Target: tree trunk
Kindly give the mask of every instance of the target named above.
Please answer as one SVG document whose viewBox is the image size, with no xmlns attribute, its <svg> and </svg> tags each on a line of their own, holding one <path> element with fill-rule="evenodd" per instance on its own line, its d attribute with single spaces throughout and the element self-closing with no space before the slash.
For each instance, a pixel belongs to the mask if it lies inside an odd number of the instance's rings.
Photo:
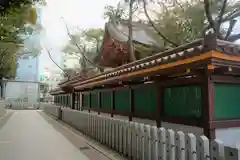
<svg viewBox="0 0 240 160">
<path fill-rule="evenodd" d="M 129 32 L 129 38 L 128 36 L 129 40 L 128 39 L 129 43 L 129 53 L 130 61 L 133 62 L 131 61 L 136 61 L 136 58 L 134 53 L 133 42 L 132 23 L 132 19 L 133 9 L 132 11 L 134 0 L 130 0 L 129 9 L 129 18 L 128 22 Z"/>
</svg>

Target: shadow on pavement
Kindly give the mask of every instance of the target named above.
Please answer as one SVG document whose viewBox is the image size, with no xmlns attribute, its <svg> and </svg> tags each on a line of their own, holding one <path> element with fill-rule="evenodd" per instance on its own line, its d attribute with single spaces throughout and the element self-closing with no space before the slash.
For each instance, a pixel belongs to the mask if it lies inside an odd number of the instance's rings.
<svg viewBox="0 0 240 160">
<path fill-rule="evenodd" d="M 38 112 L 41 116 L 42 117 L 57 131 L 59 132 L 66 138 L 77 148 L 90 159 L 96 160 L 110 160 L 110 158 L 105 155 L 88 144 L 83 140 L 82 140 L 78 137 L 82 136 L 76 131 L 64 125 L 63 122 L 60 121 L 52 118 L 53 117 L 50 117 L 41 111 L 38 111 Z M 64 126 L 63 128 L 62 123 Z M 64 127 L 67 127 L 67 129 L 65 128 Z"/>
</svg>

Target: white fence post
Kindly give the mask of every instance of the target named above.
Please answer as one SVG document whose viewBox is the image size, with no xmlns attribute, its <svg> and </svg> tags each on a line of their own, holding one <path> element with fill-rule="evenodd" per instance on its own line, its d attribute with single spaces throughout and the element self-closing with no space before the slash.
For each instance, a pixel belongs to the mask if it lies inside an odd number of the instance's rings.
<svg viewBox="0 0 240 160">
<path fill-rule="evenodd" d="M 140 124 L 140 131 L 139 136 L 140 150 L 140 159 L 143 160 L 144 160 L 145 154 L 145 125 L 144 124 Z"/>
<path fill-rule="evenodd" d="M 128 128 L 127 126 L 128 130 L 127 135 L 127 140 L 128 154 L 127 154 L 130 159 L 131 159 L 132 153 L 131 155 L 132 143 L 132 136 L 131 138 L 132 132 L 131 127 L 131 123 L 132 123 L 134 122 L 130 122 L 129 124 L 128 122 Z"/>
<path fill-rule="evenodd" d="M 152 159 L 153 160 L 158 160 L 158 128 L 156 126 L 152 126 L 151 129 L 152 144 L 152 157 L 151 155 Z"/>
<path fill-rule="evenodd" d="M 151 154 L 152 152 L 152 143 L 151 130 L 151 126 L 150 125 L 146 125 L 146 144 L 147 150 L 146 148 L 147 152 L 146 157 L 147 155 L 146 159 L 151 160 L 152 160 Z"/>
<path fill-rule="evenodd" d="M 175 133 L 172 129 L 168 129 L 167 132 L 167 138 L 166 136 L 167 144 L 167 156 L 169 160 L 174 160 L 176 156 L 175 155 Z"/>
<path fill-rule="evenodd" d="M 159 155 L 159 159 L 162 160 L 166 160 L 166 130 L 163 128 L 159 128 L 159 134 L 158 132 L 159 136 L 159 147 L 160 145 L 159 150 L 160 148 Z"/>
<path fill-rule="evenodd" d="M 224 157 L 225 157 L 224 150 L 224 146 L 222 142 L 217 140 L 215 140 L 211 142 L 211 152 L 210 150 L 211 154 L 211 159 L 214 160 L 225 160 Z"/>
<path fill-rule="evenodd" d="M 115 126 L 115 133 L 116 133 L 115 137 L 116 135 L 115 140 L 115 147 L 116 151 L 120 152 L 119 151 L 119 138 L 120 140 L 119 136 L 119 132 L 120 130 L 119 129 L 120 125 L 119 120 L 116 119 Z"/>
<path fill-rule="evenodd" d="M 119 120 L 119 152 L 122 153 L 123 153 L 123 121 L 121 120 Z"/>
<path fill-rule="evenodd" d="M 190 134 L 187 134 L 186 139 L 186 146 L 187 156 L 189 157 L 186 157 L 190 160 L 195 160 L 197 159 L 196 152 L 196 138 L 192 133 L 188 133 Z"/>
<path fill-rule="evenodd" d="M 135 152 L 136 148 L 135 141 L 135 123 L 134 122 L 130 122 L 131 137 L 131 150 L 130 148 L 131 152 L 131 155 L 132 159 L 135 159 Z"/>
<path fill-rule="evenodd" d="M 184 160 L 186 159 L 185 148 L 186 150 L 185 145 L 185 135 L 182 131 L 178 131 L 175 135 L 175 137 L 176 143 L 175 141 L 176 147 L 176 159 L 179 160 Z"/>
<path fill-rule="evenodd" d="M 240 149 L 236 148 L 232 148 L 232 147 L 225 146 L 224 151 L 225 149 L 225 160 L 239 160 L 240 158 Z"/>
<path fill-rule="evenodd" d="M 123 135 L 124 139 L 123 141 L 124 145 L 124 155 L 126 156 L 128 153 L 128 137 L 127 139 L 128 133 L 128 122 L 126 121 L 125 120 L 123 124 L 124 128 L 124 133 L 123 131 L 124 137 Z"/>
<path fill-rule="evenodd" d="M 100 142 L 105 144 L 128 157 L 128 159 L 139 160 L 240 160 L 240 149 L 238 148 L 225 146 L 221 141 L 215 140 L 210 143 L 207 137 L 203 136 L 195 136 L 193 133 L 185 134 L 181 131 L 176 132 L 171 129 L 158 128 L 155 126 L 145 125 L 141 123 L 133 122 L 129 122 L 125 120 L 120 120 L 111 118 L 106 116 L 90 114 L 88 113 L 76 111 L 72 111 L 69 109 L 65 109 L 64 113 L 66 117 L 66 122 L 74 126 L 78 127 L 79 130 L 97 140 Z M 73 118 L 77 116 L 77 122 L 80 121 L 78 125 L 76 122 L 76 119 Z M 73 114 L 72 117 L 69 115 Z"/>
<path fill-rule="evenodd" d="M 141 149 L 140 142 L 141 136 L 140 123 L 136 123 L 134 124 L 136 135 L 136 159 L 140 160 L 138 159 L 140 159 Z"/>
<path fill-rule="evenodd" d="M 111 147 L 111 143 L 112 133 L 111 127 L 112 129 L 112 122 L 110 117 L 108 120 L 109 121 L 108 130 L 109 134 L 108 141 L 108 146 Z"/>
<path fill-rule="evenodd" d="M 115 128 L 115 120 L 113 117 L 111 120 L 112 121 L 111 128 L 112 133 L 111 131 L 112 134 L 111 143 L 111 148 L 116 149 L 114 148 L 115 146 L 115 139 L 116 135 Z"/>
<path fill-rule="evenodd" d="M 209 142 L 208 138 L 204 136 L 199 136 L 201 137 L 197 138 L 197 144 L 196 148 L 197 154 L 197 159 L 200 160 L 205 160 L 210 159 L 210 153 L 209 146 Z"/>
<path fill-rule="evenodd" d="M 103 143 L 106 144 L 107 143 L 106 139 L 107 135 L 107 129 L 106 131 L 107 125 L 107 121 L 106 117 L 104 117 L 103 126 Z"/>
<path fill-rule="evenodd" d="M 96 115 L 97 119 L 97 136 L 96 137 L 98 138 L 96 138 L 99 142 L 100 140 L 100 129 L 101 131 L 100 124 L 100 116 L 98 115 Z"/>
</svg>

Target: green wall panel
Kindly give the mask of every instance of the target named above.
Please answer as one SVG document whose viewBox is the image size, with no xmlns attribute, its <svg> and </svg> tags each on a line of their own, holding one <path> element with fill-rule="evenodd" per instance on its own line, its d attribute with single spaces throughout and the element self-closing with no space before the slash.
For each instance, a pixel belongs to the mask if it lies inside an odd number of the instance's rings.
<svg viewBox="0 0 240 160">
<path fill-rule="evenodd" d="M 83 99 L 83 107 L 91 107 L 89 105 L 89 101 L 90 95 L 88 94 L 84 94 L 82 95 L 83 97 L 82 101 Z"/>
<path fill-rule="evenodd" d="M 151 87 L 153 88 L 142 88 L 134 89 L 134 95 L 133 93 L 134 101 L 134 112 L 137 113 L 154 113 L 156 112 L 157 102 L 157 88 Z"/>
<path fill-rule="evenodd" d="M 107 109 L 111 109 L 111 91 L 105 91 L 101 92 L 101 108 Z"/>
<path fill-rule="evenodd" d="M 233 119 L 240 118 L 240 85 L 232 84 L 214 84 L 214 118 L 215 120 L 228 119 Z"/>
<path fill-rule="evenodd" d="M 173 87 L 165 88 L 164 91 L 164 114 L 168 116 L 174 116 L 188 118 L 200 118 L 201 115 L 202 99 L 201 87 L 199 86 L 176 86 L 178 87 Z"/>
<path fill-rule="evenodd" d="M 115 110 L 118 111 L 123 111 L 128 112 L 130 111 L 130 107 L 129 98 L 130 100 L 129 94 L 129 90 L 117 90 L 119 91 L 115 91 Z"/>
<path fill-rule="evenodd" d="M 98 108 L 99 107 L 98 102 L 98 92 L 92 92 L 91 95 L 91 107 L 94 108 Z"/>
</svg>

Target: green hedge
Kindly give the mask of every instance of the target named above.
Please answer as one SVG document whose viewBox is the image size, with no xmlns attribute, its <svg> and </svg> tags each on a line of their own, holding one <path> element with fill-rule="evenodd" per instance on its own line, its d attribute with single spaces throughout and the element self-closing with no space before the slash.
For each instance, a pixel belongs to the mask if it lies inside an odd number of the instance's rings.
<svg viewBox="0 0 240 160">
<path fill-rule="evenodd" d="M 164 89 L 164 103 L 163 101 L 164 107 L 164 115 L 169 116 L 174 116 L 188 118 L 199 118 L 201 117 L 202 99 L 202 90 L 200 86 L 196 85 L 191 85 L 193 86 L 185 86 L 169 87 Z"/>
<path fill-rule="evenodd" d="M 234 119 L 239 119 L 240 117 L 240 85 L 234 84 L 214 84 L 214 118 L 215 120 Z"/>
</svg>

